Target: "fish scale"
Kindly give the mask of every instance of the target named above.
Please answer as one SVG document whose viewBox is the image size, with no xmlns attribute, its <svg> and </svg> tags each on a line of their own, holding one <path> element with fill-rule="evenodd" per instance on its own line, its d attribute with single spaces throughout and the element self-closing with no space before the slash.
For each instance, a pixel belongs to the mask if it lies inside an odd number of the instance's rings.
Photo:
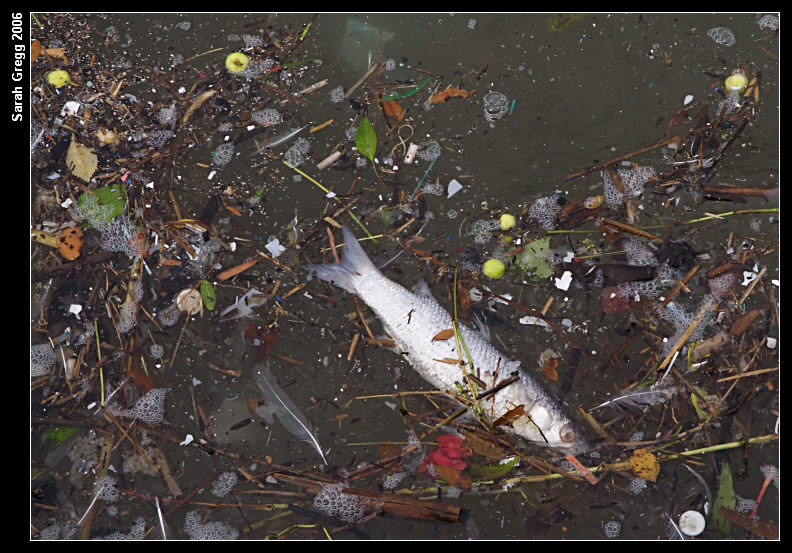
<svg viewBox="0 0 792 553">
<path fill-rule="evenodd" d="M 447 361 L 460 359 L 456 339 L 453 335 L 447 340 L 434 340 L 440 332 L 453 328 L 452 316 L 431 295 L 426 285 L 421 286 L 418 293 L 412 292 L 383 275 L 370 260 L 351 231 L 343 226 L 345 246 L 341 262 L 323 265 L 307 265 L 306 269 L 319 278 L 332 283 L 357 296 L 373 310 L 402 355 L 422 377 L 439 390 L 458 391 L 458 383 L 467 389 L 463 366 Z M 473 365 L 475 374 L 490 389 L 516 372 L 520 379 L 480 401 L 483 414 L 492 422 L 519 406 L 523 406 L 523 415 L 513 419 L 510 426 L 503 426 L 502 430 L 516 434 L 526 439 L 560 451 L 577 452 L 587 448 L 583 435 L 557 402 L 542 388 L 541 384 L 520 368 L 520 364 L 495 348 L 479 331 L 460 325 L 459 329 Z M 461 358 L 467 363 L 467 355 L 463 349 Z M 474 390 L 479 393 L 486 390 Z"/>
</svg>

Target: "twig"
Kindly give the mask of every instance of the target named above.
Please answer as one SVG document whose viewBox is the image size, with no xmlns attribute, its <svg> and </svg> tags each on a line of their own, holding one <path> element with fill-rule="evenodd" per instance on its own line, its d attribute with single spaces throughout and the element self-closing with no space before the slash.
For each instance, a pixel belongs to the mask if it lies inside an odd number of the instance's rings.
<svg viewBox="0 0 792 553">
<path fill-rule="evenodd" d="M 635 156 L 664 146 L 674 141 L 674 138 L 670 138 L 658 143 L 638 150 L 595 165 L 587 169 L 582 170 L 567 176 L 565 180 L 568 181 L 584 175 L 596 170 L 606 167 L 620 161 L 628 159 Z"/>
<path fill-rule="evenodd" d="M 346 99 L 350 98 L 356 88 L 358 88 L 362 83 L 366 81 L 371 74 L 381 65 L 380 62 L 378 62 L 375 64 L 346 92 L 345 97 Z"/>
</svg>

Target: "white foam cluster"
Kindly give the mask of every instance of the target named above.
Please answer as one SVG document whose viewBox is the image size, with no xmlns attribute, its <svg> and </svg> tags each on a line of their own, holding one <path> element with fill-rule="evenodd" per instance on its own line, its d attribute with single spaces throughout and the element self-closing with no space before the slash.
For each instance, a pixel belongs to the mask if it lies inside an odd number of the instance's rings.
<svg viewBox="0 0 792 553">
<path fill-rule="evenodd" d="M 108 222 L 102 221 L 96 221 L 93 226 L 101 233 L 102 239 L 102 248 L 109 251 L 122 252 L 132 259 L 140 256 L 140 240 L 136 233 L 135 227 L 127 217 L 122 214 Z"/>
<path fill-rule="evenodd" d="M 154 477 L 158 476 L 157 470 L 159 467 L 157 460 L 157 452 L 151 447 L 143 446 L 141 452 L 154 464 L 154 468 L 147 462 L 141 459 L 141 454 L 133 450 L 128 450 L 123 453 L 122 457 L 123 461 L 122 466 L 122 473 L 129 474 L 135 473 L 148 475 Z"/>
<path fill-rule="evenodd" d="M 94 489 L 97 499 L 110 503 L 119 499 L 120 493 L 116 487 L 117 481 L 114 477 L 107 475 L 95 479 Z"/>
<path fill-rule="evenodd" d="M 391 490 L 397 487 L 407 474 L 407 473 L 403 471 L 389 474 L 383 482 L 382 485 L 383 489 L 387 490 Z"/>
<path fill-rule="evenodd" d="M 132 408 L 128 409 L 113 408 L 109 403 L 108 410 L 115 416 L 140 420 L 148 424 L 158 424 L 163 422 L 164 418 L 164 403 L 167 391 L 165 388 L 160 388 L 151 390 L 139 399 Z"/>
<path fill-rule="evenodd" d="M 343 87 L 340 85 L 330 90 L 329 94 L 331 102 L 335 103 L 339 103 L 343 101 L 345 93 L 344 92 Z"/>
<path fill-rule="evenodd" d="M 167 130 L 155 130 L 148 133 L 148 137 L 145 142 L 146 145 L 155 148 L 162 148 L 174 135 L 173 131 Z"/>
<path fill-rule="evenodd" d="M 368 501 L 358 495 L 344 494 L 341 490 L 345 487 L 345 483 L 335 483 L 322 486 L 322 490 L 315 496 L 313 504 L 316 508 L 347 523 L 353 522 L 363 517 Z"/>
<path fill-rule="evenodd" d="M 443 489 L 443 496 L 451 499 L 460 498 L 462 490 L 459 488 L 450 486 Z"/>
<path fill-rule="evenodd" d="M 113 208 L 109 205 L 103 205 L 99 204 L 98 197 L 94 194 L 84 194 L 81 199 L 82 206 L 76 205 L 71 208 L 70 212 L 73 219 L 79 221 L 87 221 L 90 225 L 95 227 L 101 224 L 105 224 L 105 222 L 110 216 Z"/>
<path fill-rule="evenodd" d="M 145 519 L 142 517 L 138 517 L 133 524 L 128 534 L 121 533 L 120 531 L 116 531 L 106 536 L 95 539 L 104 540 L 141 540 L 144 538 L 145 530 Z"/>
<path fill-rule="evenodd" d="M 716 108 L 715 113 L 720 114 L 725 105 L 725 110 L 724 115 L 728 115 L 737 111 L 741 104 L 741 97 L 737 90 L 729 90 L 724 98 L 721 99 Z"/>
<path fill-rule="evenodd" d="M 760 471 L 762 472 L 765 479 L 771 479 L 773 482 L 776 488 L 779 488 L 780 480 L 780 472 L 776 466 L 770 465 L 760 465 Z"/>
<path fill-rule="evenodd" d="M 177 323 L 182 313 L 175 304 L 173 304 L 158 314 L 158 317 L 164 326 L 172 326 Z"/>
<path fill-rule="evenodd" d="M 264 126 L 271 126 L 276 125 L 282 122 L 282 116 L 276 109 L 268 108 L 253 113 L 250 118 L 257 123 Z"/>
<path fill-rule="evenodd" d="M 484 244 L 490 240 L 492 236 L 491 231 L 499 228 L 499 222 L 496 220 L 481 219 L 473 222 L 468 229 L 467 235 L 473 235 L 475 243 L 480 245 Z"/>
<path fill-rule="evenodd" d="M 742 514 L 750 514 L 756 506 L 756 501 L 752 499 L 742 497 L 738 495 L 736 497 L 736 502 L 735 511 Z"/>
<path fill-rule="evenodd" d="M 164 355 L 165 350 L 163 345 L 158 344 L 154 344 L 150 346 L 150 353 L 153 358 L 157 359 L 161 359 Z"/>
<path fill-rule="evenodd" d="M 263 44 L 263 39 L 261 35 L 242 34 L 241 38 L 245 44 L 245 48 L 248 49 L 258 47 Z"/>
<path fill-rule="evenodd" d="M 759 27 L 766 30 L 773 31 L 777 31 L 780 25 L 780 21 L 778 17 L 770 14 L 766 14 L 758 18 L 756 22 Z"/>
<path fill-rule="evenodd" d="M 444 195 L 445 191 L 443 186 L 438 183 L 428 183 L 421 188 L 425 194 L 438 195 Z"/>
<path fill-rule="evenodd" d="M 655 256 L 651 249 L 650 249 L 638 240 L 632 238 L 628 238 L 623 241 L 622 246 L 626 253 L 627 260 L 627 264 L 633 266 L 645 266 L 649 265 L 654 266 L 658 264 Z"/>
<path fill-rule="evenodd" d="M 183 21 L 178 24 L 178 27 L 182 30 L 188 31 L 191 27 L 191 22 L 187 21 Z"/>
<path fill-rule="evenodd" d="M 57 540 L 59 537 L 61 529 L 61 525 L 56 520 L 51 523 L 40 530 L 39 537 L 40 540 Z"/>
<path fill-rule="evenodd" d="M 667 355 L 673 346 L 679 340 L 695 318 L 698 311 L 701 307 L 697 307 L 695 313 L 688 313 L 673 302 L 668 304 L 665 308 L 659 308 L 657 311 L 663 319 L 674 327 L 676 331 L 674 335 L 663 342 L 662 351 L 662 355 Z M 715 318 L 712 309 L 712 296 L 708 295 L 702 299 L 702 306 L 706 302 L 710 304 L 710 308 L 708 312 L 704 314 L 693 332 L 688 338 L 688 342 L 695 342 L 703 338 L 704 333 L 706 329 L 714 324 Z"/>
<path fill-rule="evenodd" d="M 396 67 L 396 63 L 394 59 L 390 58 L 385 62 L 385 70 L 390 71 L 394 70 Z"/>
<path fill-rule="evenodd" d="M 233 487 L 238 481 L 238 476 L 236 472 L 225 472 L 218 476 L 218 477 L 214 482 L 211 492 L 218 497 L 224 497 Z"/>
<path fill-rule="evenodd" d="M 30 356 L 30 364 L 31 376 L 34 377 L 41 376 L 49 373 L 52 367 L 56 362 L 56 357 L 53 348 L 47 343 L 37 344 L 31 347 Z"/>
<path fill-rule="evenodd" d="M 218 125 L 217 130 L 218 132 L 223 133 L 227 133 L 233 130 L 233 126 L 229 123 L 225 122 Z"/>
<path fill-rule="evenodd" d="M 733 31 L 726 27 L 719 26 L 711 28 L 707 31 L 707 35 L 719 45 L 728 47 L 734 45 L 736 42 L 736 38 Z"/>
<path fill-rule="evenodd" d="M 230 162 L 233 157 L 234 148 L 233 143 L 229 142 L 222 144 L 218 146 L 212 154 L 213 158 L 213 163 L 217 166 L 223 166 L 229 162 Z"/>
<path fill-rule="evenodd" d="M 160 109 L 157 116 L 159 122 L 164 125 L 169 125 L 176 121 L 176 109 L 168 107 Z"/>
<path fill-rule="evenodd" d="M 254 79 L 261 74 L 266 73 L 273 67 L 274 61 L 270 58 L 263 60 L 251 60 L 248 65 L 248 66 L 243 72 L 234 74 L 248 80 Z"/>
<path fill-rule="evenodd" d="M 310 147 L 310 142 L 305 138 L 300 138 L 285 152 L 284 157 L 285 161 L 291 165 L 296 167 L 305 161 L 307 153 Z"/>
<path fill-rule="evenodd" d="M 226 523 L 217 521 L 201 524 L 201 517 L 199 511 L 195 510 L 187 513 L 185 517 L 184 531 L 194 540 L 236 540 L 239 534 L 238 530 L 232 527 Z"/>
<path fill-rule="evenodd" d="M 726 272 L 713 278 L 708 280 L 708 285 L 712 295 L 720 299 L 721 299 L 727 296 L 737 280 L 737 275 L 732 272 Z"/>
<path fill-rule="evenodd" d="M 626 198 L 632 198 L 640 196 L 643 192 L 644 186 L 651 177 L 655 175 L 655 168 L 645 166 L 628 169 L 618 169 L 617 173 L 624 187 L 624 195 L 617 189 L 607 171 L 602 172 L 604 187 L 605 202 L 610 207 L 616 207 L 622 205 Z"/>
<path fill-rule="evenodd" d="M 621 524 L 616 521 L 609 521 L 603 525 L 603 530 L 606 536 L 611 539 L 618 537 L 620 533 L 621 529 Z"/>
<path fill-rule="evenodd" d="M 439 157 L 441 153 L 441 148 L 439 143 L 435 140 L 431 140 L 422 144 L 417 154 L 418 157 L 427 161 L 431 161 Z"/>
<path fill-rule="evenodd" d="M 628 489 L 633 495 L 637 495 L 641 493 L 645 489 L 647 485 L 647 481 L 642 478 L 636 477 L 631 479 L 628 485 Z"/>
<path fill-rule="evenodd" d="M 541 227 L 546 230 L 551 230 L 556 227 L 555 220 L 555 216 L 561 208 L 558 202 L 558 197 L 554 195 L 539 198 L 534 202 L 528 210 L 527 215 Z"/>
</svg>

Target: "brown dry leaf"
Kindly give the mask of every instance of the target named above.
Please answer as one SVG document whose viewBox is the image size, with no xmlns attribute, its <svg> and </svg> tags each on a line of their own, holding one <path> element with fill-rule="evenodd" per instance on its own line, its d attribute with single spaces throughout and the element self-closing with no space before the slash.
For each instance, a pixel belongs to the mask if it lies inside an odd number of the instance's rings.
<svg viewBox="0 0 792 553">
<path fill-rule="evenodd" d="M 404 110 L 396 101 L 392 100 L 388 100 L 381 103 L 386 114 L 396 120 L 397 123 L 401 122 L 405 114 Z"/>
<path fill-rule="evenodd" d="M 71 261 L 80 256 L 83 243 L 83 231 L 78 227 L 70 227 L 62 230 L 58 237 L 58 247 L 59 251 L 64 258 Z"/>
<path fill-rule="evenodd" d="M 471 485 L 471 481 L 469 477 L 457 469 L 435 463 L 434 468 L 440 478 L 441 478 L 451 486 L 463 489 L 469 489 Z"/>
<path fill-rule="evenodd" d="M 67 167 L 71 170 L 73 175 L 88 183 L 96 171 L 98 163 L 98 159 L 92 149 L 81 145 L 73 138 L 67 152 L 66 159 Z"/>
<path fill-rule="evenodd" d="M 655 482 L 659 473 L 660 465 L 656 457 L 649 451 L 645 449 L 636 449 L 630 459 L 631 466 L 635 474 L 639 477 L 650 481 Z"/>
<path fill-rule="evenodd" d="M 460 284 L 457 287 L 457 300 L 459 308 L 459 315 L 461 318 L 465 318 L 468 316 L 470 307 L 470 297 L 467 289 Z"/>
<path fill-rule="evenodd" d="M 492 426 L 495 428 L 499 426 L 510 426 L 512 422 L 524 414 L 524 405 L 519 405 L 508 411 L 503 415 L 493 422 Z"/>
<path fill-rule="evenodd" d="M 455 333 L 453 329 L 446 329 L 437 333 L 432 339 L 432 341 L 440 341 L 447 340 L 454 336 Z"/>
<path fill-rule="evenodd" d="M 729 331 L 732 335 L 738 336 L 744 333 L 746 329 L 750 326 L 760 313 L 760 310 L 756 309 L 752 309 L 752 310 L 745 314 L 741 316 L 736 320 L 732 326 Z"/>
<path fill-rule="evenodd" d="M 42 53 L 47 56 L 58 58 L 62 60 L 66 64 L 70 63 L 69 59 L 65 56 L 65 48 L 49 48 L 47 49 L 43 49 Z"/>
<path fill-rule="evenodd" d="M 552 357 L 548 357 L 543 366 L 542 365 L 542 369 L 548 379 L 554 381 L 558 381 L 558 374 L 557 369 L 558 363 L 558 358 Z"/>
<path fill-rule="evenodd" d="M 465 432 L 465 441 L 470 448 L 476 453 L 489 458 L 499 459 L 503 458 L 506 453 L 504 449 L 497 445 L 491 440 L 473 432 Z"/>
<path fill-rule="evenodd" d="M 399 447 L 394 444 L 380 444 L 378 447 L 379 459 L 387 459 L 395 456 L 399 454 L 401 450 Z"/>
<path fill-rule="evenodd" d="M 466 90 L 456 88 L 451 85 L 444 90 L 435 94 L 429 99 L 430 103 L 435 104 L 442 103 L 447 101 L 453 98 L 467 99 L 469 96 Z"/>
<path fill-rule="evenodd" d="M 31 63 L 35 61 L 42 53 L 42 45 L 40 41 L 36 39 L 31 44 Z"/>
</svg>

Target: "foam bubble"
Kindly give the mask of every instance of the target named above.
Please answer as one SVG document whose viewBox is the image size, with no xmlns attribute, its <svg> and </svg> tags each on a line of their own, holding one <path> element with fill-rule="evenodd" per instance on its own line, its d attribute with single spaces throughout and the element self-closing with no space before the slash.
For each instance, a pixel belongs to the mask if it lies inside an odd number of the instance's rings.
<svg viewBox="0 0 792 553">
<path fill-rule="evenodd" d="M 35 377 L 44 375 L 49 373 L 52 367 L 56 362 L 56 357 L 53 349 L 48 343 L 33 345 L 30 351 L 30 364 L 31 376 Z"/>
<path fill-rule="evenodd" d="M 330 96 L 330 101 L 334 103 L 338 103 L 344 101 L 344 92 L 343 87 L 339 85 L 331 90 L 329 94 Z"/>
<path fill-rule="evenodd" d="M 184 530 L 193 540 L 236 540 L 239 534 L 238 530 L 223 522 L 215 521 L 201 524 L 201 516 L 199 510 L 187 512 L 185 517 Z"/>
<path fill-rule="evenodd" d="M 218 146 L 212 154 L 213 158 L 213 163 L 218 166 L 222 166 L 228 163 L 232 159 L 233 155 L 234 147 L 232 143 L 228 142 L 229 143 L 224 143 Z"/>
<path fill-rule="evenodd" d="M 277 110 L 270 108 L 258 111 L 251 114 L 251 119 L 256 122 L 264 126 L 270 126 L 278 124 L 282 122 L 282 116 Z"/>
<path fill-rule="evenodd" d="M 426 142 L 422 144 L 417 154 L 418 157 L 427 161 L 431 161 L 435 159 L 440 156 L 441 152 L 441 148 L 438 142 L 434 140 Z"/>
<path fill-rule="evenodd" d="M 621 524 L 616 521 L 610 521 L 603 525 L 603 530 L 606 536 L 611 539 L 618 537 L 620 533 L 621 529 Z"/>
<path fill-rule="evenodd" d="M 645 479 L 636 477 L 631 479 L 628 485 L 628 489 L 633 495 L 637 495 L 641 493 L 645 489 L 647 485 L 647 481 Z"/>
<path fill-rule="evenodd" d="M 104 540 L 142 540 L 145 532 L 145 519 L 142 517 L 137 517 L 128 534 L 121 533 L 120 531 L 116 531 L 106 536 L 95 539 Z"/>
<path fill-rule="evenodd" d="M 116 487 L 117 481 L 114 477 L 108 475 L 97 478 L 94 485 L 94 489 L 97 499 L 108 502 L 113 502 L 119 499 L 120 493 Z"/>
<path fill-rule="evenodd" d="M 164 355 L 164 346 L 158 344 L 154 344 L 150 346 L 150 354 L 156 359 L 161 359 Z"/>
<path fill-rule="evenodd" d="M 363 517 L 368 500 L 356 495 L 346 494 L 341 491 L 346 485 L 343 483 L 335 483 L 322 486 L 322 490 L 315 496 L 313 504 L 316 508 L 347 523 L 353 522 Z"/>
<path fill-rule="evenodd" d="M 726 27 L 713 27 L 707 31 L 707 35 L 715 41 L 719 45 L 728 47 L 734 45 L 736 42 L 736 38 L 733 31 Z"/>
<path fill-rule="evenodd" d="M 108 404 L 108 408 L 114 416 L 118 416 L 126 418 L 138 419 L 148 424 L 158 424 L 163 422 L 164 418 L 164 403 L 167 391 L 165 388 L 160 388 L 151 390 L 139 399 L 131 409 L 120 409 Z"/>
<path fill-rule="evenodd" d="M 238 477 L 236 472 L 225 472 L 218 476 L 218 477 L 214 482 L 211 492 L 219 497 L 225 496 L 233 487 L 238 481 Z"/>
<path fill-rule="evenodd" d="M 539 198 L 534 202 L 528 210 L 527 215 L 542 228 L 546 230 L 551 230 L 555 228 L 555 216 L 561 208 L 559 204 L 557 195 L 552 195 Z"/>
</svg>

